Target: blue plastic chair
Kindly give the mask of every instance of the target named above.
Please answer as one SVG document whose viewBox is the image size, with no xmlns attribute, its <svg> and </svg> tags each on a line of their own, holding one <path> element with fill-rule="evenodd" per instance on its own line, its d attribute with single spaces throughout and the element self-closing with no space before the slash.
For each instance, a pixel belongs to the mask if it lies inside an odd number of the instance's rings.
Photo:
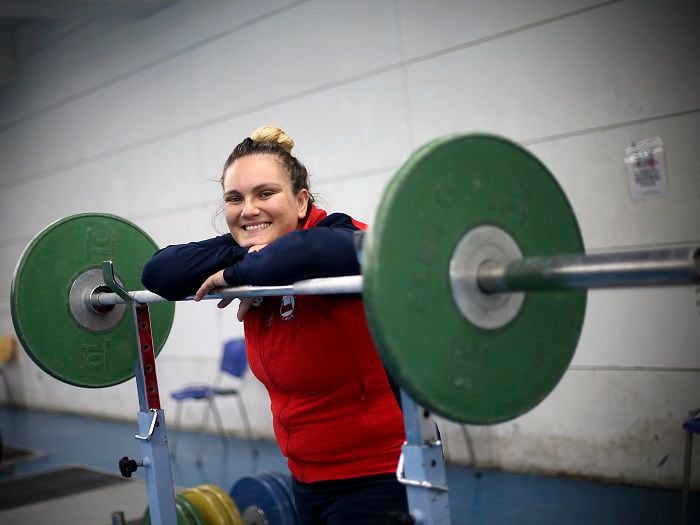
<svg viewBox="0 0 700 525">
<path fill-rule="evenodd" d="M 238 387 L 220 387 L 216 384 L 201 384 L 187 386 L 180 390 L 171 392 L 171 398 L 177 402 L 175 422 L 175 427 L 179 428 L 182 409 L 182 402 L 188 400 L 206 400 L 207 404 L 203 412 L 202 433 L 196 460 L 197 464 L 201 465 L 203 461 L 204 430 L 206 431 L 210 412 L 213 413 L 219 432 L 226 446 L 227 435 L 224 429 L 216 403 L 216 396 L 234 396 L 237 400 L 239 411 L 245 427 L 247 435 L 251 443 L 252 453 L 256 456 L 258 452 L 254 442 L 254 436 L 249 421 L 246 409 L 240 394 L 243 378 L 248 367 L 244 339 L 233 339 L 225 342 L 223 350 L 220 368 L 220 373 L 227 373 L 240 379 Z M 174 458 L 176 454 L 176 441 L 173 437 L 171 449 L 171 454 Z"/>
<path fill-rule="evenodd" d="M 690 487 L 690 482 L 692 455 L 692 446 L 693 434 L 700 434 L 700 409 L 689 412 L 690 418 L 683 423 L 683 428 L 686 433 L 684 460 L 682 492 L 682 505 L 681 524 L 687 524 L 687 515 Z"/>
</svg>

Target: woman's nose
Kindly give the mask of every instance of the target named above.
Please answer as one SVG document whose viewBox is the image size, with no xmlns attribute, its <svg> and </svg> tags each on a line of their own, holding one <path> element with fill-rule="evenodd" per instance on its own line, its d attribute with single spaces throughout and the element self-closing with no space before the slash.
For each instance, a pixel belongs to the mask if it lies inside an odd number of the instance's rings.
<svg viewBox="0 0 700 525">
<path fill-rule="evenodd" d="M 259 214 L 259 210 L 255 202 L 251 199 L 247 199 L 244 203 L 243 209 L 241 215 L 245 217 L 250 217 Z"/>
</svg>

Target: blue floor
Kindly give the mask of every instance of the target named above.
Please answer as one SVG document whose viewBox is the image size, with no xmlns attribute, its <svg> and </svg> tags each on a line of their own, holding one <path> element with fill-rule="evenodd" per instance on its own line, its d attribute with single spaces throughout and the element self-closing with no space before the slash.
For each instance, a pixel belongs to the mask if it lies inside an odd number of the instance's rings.
<svg viewBox="0 0 700 525">
<path fill-rule="evenodd" d="M 487 470 L 477 475 L 472 469 L 447 465 L 452 523 L 456 525 L 555 524 L 674 524 L 680 522 L 680 493 L 676 491 L 603 484 L 577 480 L 507 473 Z M 0 431 L 5 444 L 35 449 L 44 453 L 44 457 L 16 466 L 13 472 L 0 473 L 0 479 L 70 464 L 82 464 L 118 472 L 117 462 L 122 456 L 139 457 L 139 445 L 133 437 L 137 424 L 60 414 L 0 407 Z M 285 461 L 273 442 L 259 442 L 260 455 L 253 457 L 248 441 L 235 439 L 222 440 L 219 436 L 204 434 L 205 450 L 204 464 L 199 468 L 194 462 L 201 434 L 180 431 L 177 435 L 177 458 L 171 462 L 175 485 L 186 487 L 206 482 L 217 484 L 228 490 L 237 479 L 243 476 L 269 470 L 287 471 Z M 692 494 L 689 523 L 700 524 L 700 494 Z M 171 443 L 176 433 L 171 431 L 169 437 Z"/>
</svg>

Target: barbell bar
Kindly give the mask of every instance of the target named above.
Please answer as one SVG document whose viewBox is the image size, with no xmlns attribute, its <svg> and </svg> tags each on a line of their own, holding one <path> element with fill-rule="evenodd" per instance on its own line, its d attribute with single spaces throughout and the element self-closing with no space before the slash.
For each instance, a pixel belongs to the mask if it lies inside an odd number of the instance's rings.
<svg viewBox="0 0 700 525">
<path fill-rule="evenodd" d="M 534 407 L 552 390 L 567 368 L 577 344 L 585 312 L 586 289 L 595 287 L 640 286 L 698 283 L 700 255 L 697 246 L 585 255 L 576 217 L 555 178 L 534 156 L 513 142 L 489 135 L 458 135 L 435 140 L 413 154 L 386 187 L 379 210 L 361 244 L 362 275 L 307 280 L 284 286 L 247 286 L 218 289 L 205 299 L 362 293 L 369 325 L 384 363 L 398 383 L 421 404 L 443 416 L 465 423 L 488 424 L 512 419 Z M 119 283 L 127 290 L 137 288 L 141 269 L 157 247 L 135 224 L 107 214 L 80 214 L 52 224 L 31 241 L 21 258 L 13 279 L 11 304 L 16 333 L 28 353 L 48 373 L 71 384 L 93 387 L 108 386 L 131 378 L 135 344 L 125 300 L 105 287 L 100 268 L 102 261 L 113 259 Z M 174 316 L 174 304 L 151 292 L 139 290 L 128 293 L 137 302 L 152 303 L 156 349 L 162 348 Z"/>
<path fill-rule="evenodd" d="M 670 248 L 569 256 L 534 257 L 505 262 L 485 261 L 477 268 L 476 275 L 453 272 L 450 277 L 454 288 L 471 286 L 474 281 L 484 294 L 529 291 L 681 285 L 700 282 L 700 247 L 676 247 Z M 283 286 L 254 286 L 250 285 L 220 288 L 201 299 L 208 300 L 230 298 L 250 298 L 291 295 L 333 295 L 362 293 L 362 275 L 307 279 Z M 102 308 L 127 303 L 118 293 L 95 290 L 85 300 L 86 304 L 98 311 Z M 167 302 L 165 298 L 146 290 L 129 291 L 132 300 L 139 303 Z M 187 301 L 195 300 L 193 295 L 180 300 Z"/>
<path fill-rule="evenodd" d="M 681 246 L 672 248 L 566 256 L 525 258 L 507 263 L 485 262 L 478 268 L 477 281 L 480 288 L 486 293 L 516 291 L 585 288 L 608 288 L 679 285 L 697 283 L 700 276 L 700 247 L 692 246 Z"/>
<path fill-rule="evenodd" d="M 231 298 L 250 298 L 295 295 L 322 295 L 357 294 L 362 292 L 362 275 L 310 279 L 297 282 L 289 285 L 273 286 L 255 286 L 249 285 L 233 287 L 219 288 L 214 292 L 204 296 L 203 300 Z M 85 303 L 96 310 L 104 307 L 125 304 L 126 300 L 115 293 L 100 291 L 95 291 L 86 299 Z M 152 292 L 146 290 L 128 291 L 133 301 L 141 303 L 151 303 L 164 302 L 168 300 Z M 193 295 L 180 300 L 185 301 L 195 300 Z"/>
</svg>

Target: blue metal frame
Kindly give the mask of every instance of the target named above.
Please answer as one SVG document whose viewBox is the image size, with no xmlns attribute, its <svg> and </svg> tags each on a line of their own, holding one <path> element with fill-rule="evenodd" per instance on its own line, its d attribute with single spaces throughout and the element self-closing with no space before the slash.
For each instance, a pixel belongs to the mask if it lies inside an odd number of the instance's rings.
<svg viewBox="0 0 700 525">
<path fill-rule="evenodd" d="M 142 465 L 145 469 L 145 477 L 148 493 L 150 517 L 152 525 L 165 525 L 177 523 L 177 516 L 165 421 L 164 412 L 160 407 L 156 385 L 154 397 L 153 385 L 146 386 L 146 372 L 144 368 L 144 353 L 149 351 L 153 354 L 150 319 L 148 305 L 133 303 L 134 317 L 139 348 L 136 366 L 136 380 L 139 397 L 140 410 L 138 414 L 139 434 L 134 437 L 141 442 Z M 151 368 L 147 376 L 155 378 L 155 357 L 147 362 Z M 151 349 L 144 349 L 145 342 Z"/>
<path fill-rule="evenodd" d="M 397 479 L 406 486 L 410 512 L 417 525 L 449 525 L 451 521 L 448 499 L 448 492 L 442 444 L 438 436 L 437 427 L 429 412 L 418 405 L 405 391 L 401 390 L 401 398 L 406 437 L 397 471 Z"/>
<path fill-rule="evenodd" d="M 104 261 L 101 266 L 103 277 L 106 284 L 129 304 L 132 308 L 138 347 L 136 352 L 138 357 L 135 366 L 135 373 L 140 410 L 138 416 L 139 433 L 134 437 L 141 442 L 142 459 L 136 463 L 145 469 L 145 477 L 148 493 L 150 518 L 153 525 L 171 525 L 177 523 L 174 487 L 170 462 L 164 413 L 160 405 L 155 364 L 155 350 L 153 346 L 150 316 L 148 304 L 142 304 L 134 301 L 132 295 L 123 288 L 115 279 L 112 261 Z"/>
</svg>

